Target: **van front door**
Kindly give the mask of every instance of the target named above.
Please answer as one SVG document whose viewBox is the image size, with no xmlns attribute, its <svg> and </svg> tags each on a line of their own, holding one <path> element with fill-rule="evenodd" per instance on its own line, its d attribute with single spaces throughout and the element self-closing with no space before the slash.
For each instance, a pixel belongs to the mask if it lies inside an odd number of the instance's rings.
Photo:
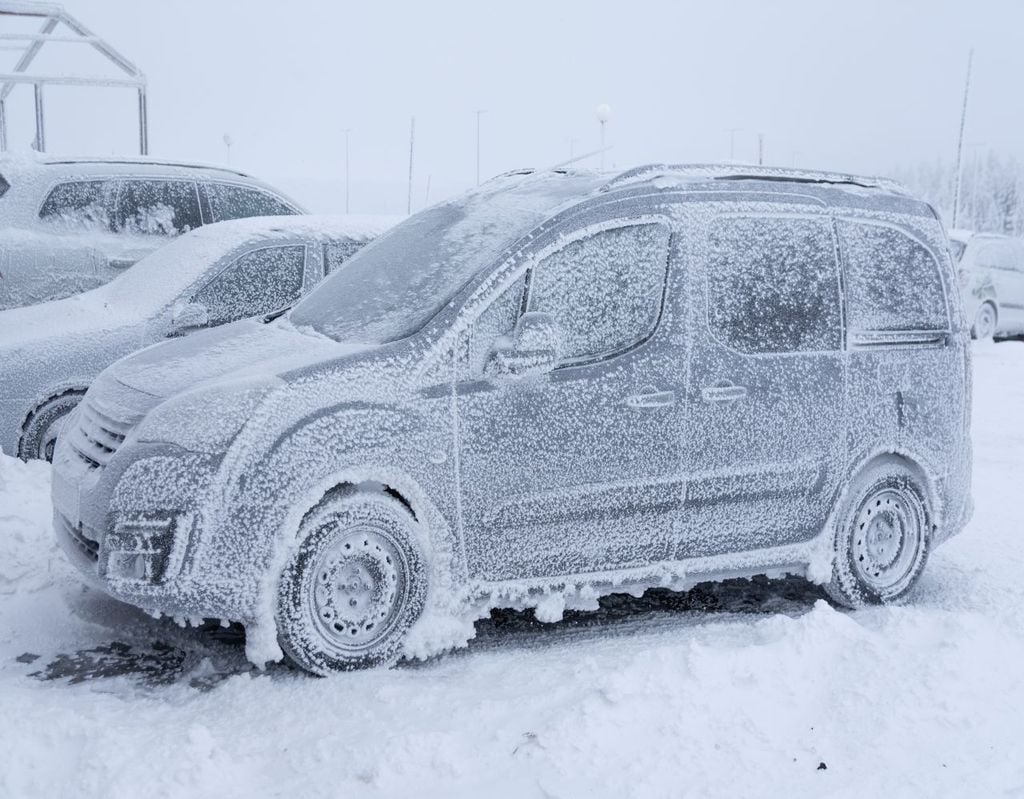
<svg viewBox="0 0 1024 799">
<path fill-rule="evenodd" d="M 845 459 L 844 394 L 845 370 L 842 349 L 841 286 L 833 225 L 828 215 L 780 215 L 776 213 L 718 216 L 710 220 L 692 275 L 695 295 L 704 297 L 707 304 L 693 315 L 694 349 L 690 374 L 690 428 L 685 454 L 690 480 L 677 555 L 685 559 L 793 543 L 813 537 L 824 525 Z"/>
<path fill-rule="evenodd" d="M 521 276 L 483 309 L 468 335 L 466 377 L 455 385 L 461 521 L 470 576 L 491 581 L 585 573 L 644 564 L 671 557 L 671 515 L 682 503 L 679 454 L 683 408 L 683 348 L 668 345 L 670 322 L 663 313 L 670 238 L 668 225 L 655 220 L 616 227 L 589 227 L 539 243 L 532 268 L 520 267 Z M 536 378 L 485 377 L 494 345 L 506 341 L 522 311 L 548 313 L 558 328 L 559 353 L 554 370 Z"/>
</svg>

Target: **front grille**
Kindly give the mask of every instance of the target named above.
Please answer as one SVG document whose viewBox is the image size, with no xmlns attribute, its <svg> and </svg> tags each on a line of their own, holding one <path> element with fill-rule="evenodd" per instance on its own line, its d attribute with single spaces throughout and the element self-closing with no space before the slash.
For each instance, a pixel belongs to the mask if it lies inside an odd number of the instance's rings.
<svg viewBox="0 0 1024 799">
<path fill-rule="evenodd" d="M 106 465 L 125 439 L 132 426 L 130 422 L 119 421 L 100 412 L 87 397 L 78 407 L 76 422 L 68 434 L 69 445 L 76 454 L 92 470 Z"/>
<path fill-rule="evenodd" d="M 85 557 L 94 562 L 98 561 L 99 542 L 91 538 L 84 532 L 82 527 L 73 525 L 66 518 L 59 514 L 57 514 L 61 531 L 82 553 Z"/>
</svg>

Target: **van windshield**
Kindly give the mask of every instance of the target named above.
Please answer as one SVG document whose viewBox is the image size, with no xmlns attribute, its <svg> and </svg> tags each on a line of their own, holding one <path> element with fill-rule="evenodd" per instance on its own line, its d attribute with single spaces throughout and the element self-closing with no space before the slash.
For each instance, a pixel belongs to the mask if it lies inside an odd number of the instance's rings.
<svg viewBox="0 0 1024 799">
<path fill-rule="evenodd" d="M 505 249 L 546 218 L 556 207 L 600 184 L 592 177 L 550 174 L 497 179 L 464 196 L 417 213 L 361 250 L 340 270 L 331 275 L 291 311 L 289 319 L 295 326 L 308 326 L 336 340 L 379 345 L 401 339 L 417 331 L 442 309 L 480 270 L 494 263 Z"/>
</svg>

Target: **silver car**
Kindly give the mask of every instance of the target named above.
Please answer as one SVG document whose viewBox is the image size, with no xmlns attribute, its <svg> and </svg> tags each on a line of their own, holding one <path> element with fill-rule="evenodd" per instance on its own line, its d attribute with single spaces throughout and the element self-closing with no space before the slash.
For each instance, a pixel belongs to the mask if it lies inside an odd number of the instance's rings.
<svg viewBox="0 0 1024 799">
<path fill-rule="evenodd" d="M 255 315 L 266 314 L 289 306 L 391 222 L 386 218 L 370 218 L 299 216 L 245 219 L 208 226 L 174 240 L 107 285 L 70 298 L 0 313 L 0 444 L 5 452 L 27 458 L 50 458 L 59 426 L 98 374 L 117 359 L 154 342 Z"/>
<path fill-rule="evenodd" d="M 966 314 L 974 337 L 980 340 L 1024 335 L 1024 241 L 998 234 L 953 230 L 950 234 L 950 243 L 957 263 Z"/>
<path fill-rule="evenodd" d="M 0 310 L 63 298 L 104 284 L 176 235 L 209 223 L 245 217 L 300 214 L 300 206 L 270 187 L 236 170 L 163 161 L 154 158 L 74 159 L 39 155 L 30 157 L 0 156 Z"/>
<path fill-rule="evenodd" d="M 897 601 L 909 594 L 933 547 L 961 529 L 970 515 L 969 344 L 946 235 L 931 208 L 887 183 L 841 175 L 762 169 L 661 167 L 637 169 L 612 179 L 588 173 L 510 174 L 412 217 L 365 248 L 281 319 L 244 321 L 145 350 L 113 365 L 96 380 L 57 441 L 52 487 L 56 533 L 67 554 L 93 583 L 126 602 L 181 618 L 219 617 L 246 624 L 248 656 L 258 663 L 283 656 L 317 674 L 392 662 L 466 642 L 474 621 L 496 606 L 535 607 L 539 619 L 556 620 L 565 608 L 592 608 L 601 594 L 754 574 L 806 574 L 845 606 Z"/>
</svg>

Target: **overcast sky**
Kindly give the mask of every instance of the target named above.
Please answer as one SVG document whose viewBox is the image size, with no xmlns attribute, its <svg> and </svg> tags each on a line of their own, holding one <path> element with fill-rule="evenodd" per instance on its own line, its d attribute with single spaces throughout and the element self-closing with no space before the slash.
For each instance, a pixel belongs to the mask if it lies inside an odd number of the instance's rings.
<svg viewBox="0 0 1024 799">
<path fill-rule="evenodd" d="M 148 78 L 152 154 L 223 163 L 227 155 L 223 134 L 232 136 L 231 163 L 280 185 L 317 210 L 344 210 L 344 130 L 349 127 L 353 212 L 404 212 L 410 116 L 417 117 L 413 208 L 435 200 L 474 184 L 476 109 L 486 109 L 482 119 L 482 170 L 485 177 L 517 166 L 548 166 L 599 146 L 595 105 L 610 103 L 608 166 L 729 159 L 732 127 L 736 160 L 756 161 L 758 132 L 764 134 L 765 162 L 875 173 L 954 154 L 968 49 L 975 46 L 973 86 L 966 141 L 1024 158 L 1024 1 L 897 0 L 700 2 L 510 0 L 506 2 L 359 2 L 239 0 L 67 0 L 65 8 L 137 64 Z M 135 151 L 134 96 L 125 91 L 61 88 L 48 93 L 48 149 L 97 155 Z M 31 90 L 22 88 L 12 100 L 12 146 L 31 140 Z M 99 62 L 52 53 L 40 67 L 95 72 Z M 0 52 L 12 64 L 16 54 Z"/>
</svg>

